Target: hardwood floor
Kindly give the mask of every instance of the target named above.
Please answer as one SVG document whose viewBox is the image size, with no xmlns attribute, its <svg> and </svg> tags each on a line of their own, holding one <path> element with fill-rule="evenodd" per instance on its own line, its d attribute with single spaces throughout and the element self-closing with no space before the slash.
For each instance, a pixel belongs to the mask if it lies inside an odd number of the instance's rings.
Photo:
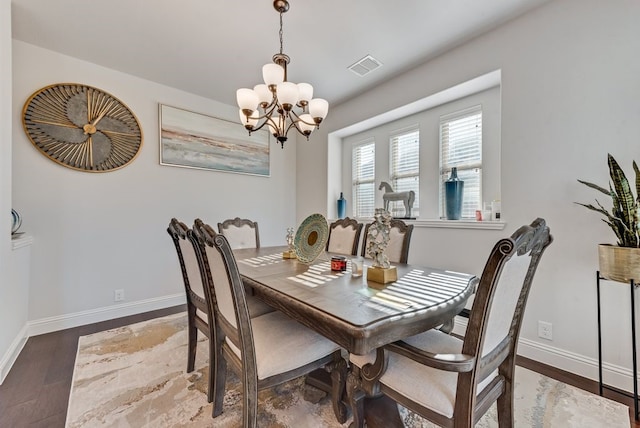
<svg viewBox="0 0 640 428">
<path fill-rule="evenodd" d="M 170 308 L 126 317 L 46 334 L 30 338 L 0 388 L 0 428 L 40 427 L 45 428 L 64 427 L 77 348 L 78 337 L 85 335 L 187 310 L 184 305 Z M 598 383 L 519 356 L 516 363 L 521 366 L 590 392 L 598 394 Z M 604 396 L 628 405 L 630 409 L 631 428 L 640 428 L 640 424 L 633 418 L 633 399 L 616 392 L 605 390 Z"/>
<path fill-rule="evenodd" d="M 29 338 L 12 368 L 0 388 L 0 428 L 40 427 L 45 428 L 64 427 L 73 372 L 77 350 L 78 337 L 186 310 L 186 306 L 182 305 L 174 307 L 69 329 Z"/>
</svg>

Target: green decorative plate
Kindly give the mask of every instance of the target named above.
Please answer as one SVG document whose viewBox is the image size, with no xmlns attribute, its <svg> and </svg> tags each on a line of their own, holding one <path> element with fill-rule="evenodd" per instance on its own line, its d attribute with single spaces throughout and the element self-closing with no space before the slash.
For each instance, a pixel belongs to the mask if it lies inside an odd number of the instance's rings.
<svg viewBox="0 0 640 428">
<path fill-rule="evenodd" d="M 298 260 L 304 263 L 312 263 L 325 248 L 328 237 L 328 224 L 326 219 L 323 215 L 315 213 L 311 215 L 304 220 L 298 228 L 296 234 L 294 242 L 295 250 Z"/>
</svg>

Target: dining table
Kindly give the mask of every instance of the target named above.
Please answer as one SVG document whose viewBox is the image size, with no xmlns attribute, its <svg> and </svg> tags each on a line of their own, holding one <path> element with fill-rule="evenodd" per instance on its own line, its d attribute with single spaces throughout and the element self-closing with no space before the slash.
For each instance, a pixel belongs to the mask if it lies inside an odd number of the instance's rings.
<svg viewBox="0 0 640 428">
<path fill-rule="evenodd" d="M 365 257 L 360 276 L 351 273 L 353 256 L 346 256 L 346 270 L 332 270 L 331 258 L 335 254 L 324 252 L 310 262 L 303 262 L 294 258 L 286 258 L 282 255 L 290 248 L 286 246 L 237 249 L 233 251 L 241 277 L 253 294 L 271 306 L 333 341 L 352 354 L 365 355 L 388 344 L 448 323 L 462 310 L 477 286 L 478 278 L 471 274 L 411 264 L 391 263 L 397 269 L 397 280 L 384 284 L 369 280 L 366 273 L 374 261 Z M 337 418 L 343 423 L 346 418 L 346 410 L 341 403 L 341 391 L 333 390 L 333 403 Z"/>
</svg>

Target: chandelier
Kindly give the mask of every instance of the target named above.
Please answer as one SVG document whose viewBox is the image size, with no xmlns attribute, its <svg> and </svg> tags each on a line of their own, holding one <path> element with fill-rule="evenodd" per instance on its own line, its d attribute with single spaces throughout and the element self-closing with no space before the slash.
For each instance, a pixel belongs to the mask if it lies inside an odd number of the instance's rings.
<svg viewBox="0 0 640 428">
<path fill-rule="evenodd" d="M 301 83 L 297 84 L 287 81 L 287 65 L 291 59 L 283 51 L 283 14 L 289 10 L 289 2 L 285 0 L 274 0 L 273 7 L 280 15 L 280 52 L 272 56 L 273 63 L 264 65 L 262 69 L 264 84 L 257 84 L 253 89 L 245 88 L 238 89 L 236 94 L 241 122 L 251 135 L 252 131 L 257 131 L 267 125 L 272 134 L 283 147 L 289 131 L 294 128 L 308 139 L 312 131 L 317 128 L 328 113 L 328 102 L 320 98 L 313 98 L 313 86 L 307 83 Z"/>
</svg>

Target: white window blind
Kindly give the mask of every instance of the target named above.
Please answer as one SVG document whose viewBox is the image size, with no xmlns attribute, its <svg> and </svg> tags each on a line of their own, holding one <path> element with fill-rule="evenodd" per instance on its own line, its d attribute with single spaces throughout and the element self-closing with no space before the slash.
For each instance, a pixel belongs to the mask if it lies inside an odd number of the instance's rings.
<svg viewBox="0 0 640 428">
<path fill-rule="evenodd" d="M 352 173 L 353 217 L 373 217 L 375 201 L 375 144 L 373 140 L 367 142 L 353 147 L 352 156 Z"/>
<path fill-rule="evenodd" d="M 440 177 L 440 208 L 441 216 L 444 216 L 445 205 L 444 196 L 444 183 L 450 176 L 452 167 L 457 167 L 457 174 L 459 179 L 464 181 L 463 202 L 461 217 L 468 219 L 475 218 L 475 211 L 481 208 L 482 195 L 481 188 L 482 164 L 482 113 L 481 106 L 477 106 L 449 115 L 440 118 L 440 142 L 441 148 Z"/>
<path fill-rule="evenodd" d="M 413 218 L 419 216 L 419 149 L 420 143 L 419 134 L 419 130 L 414 128 L 394 135 L 390 139 L 391 158 L 390 173 L 391 184 L 395 192 L 415 191 L 415 198 L 411 214 Z M 389 210 L 392 216 L 397 217 L 406 216 L 404 203 L 401 201 L 394 201 L 389 203 Z"/>
</svg>

